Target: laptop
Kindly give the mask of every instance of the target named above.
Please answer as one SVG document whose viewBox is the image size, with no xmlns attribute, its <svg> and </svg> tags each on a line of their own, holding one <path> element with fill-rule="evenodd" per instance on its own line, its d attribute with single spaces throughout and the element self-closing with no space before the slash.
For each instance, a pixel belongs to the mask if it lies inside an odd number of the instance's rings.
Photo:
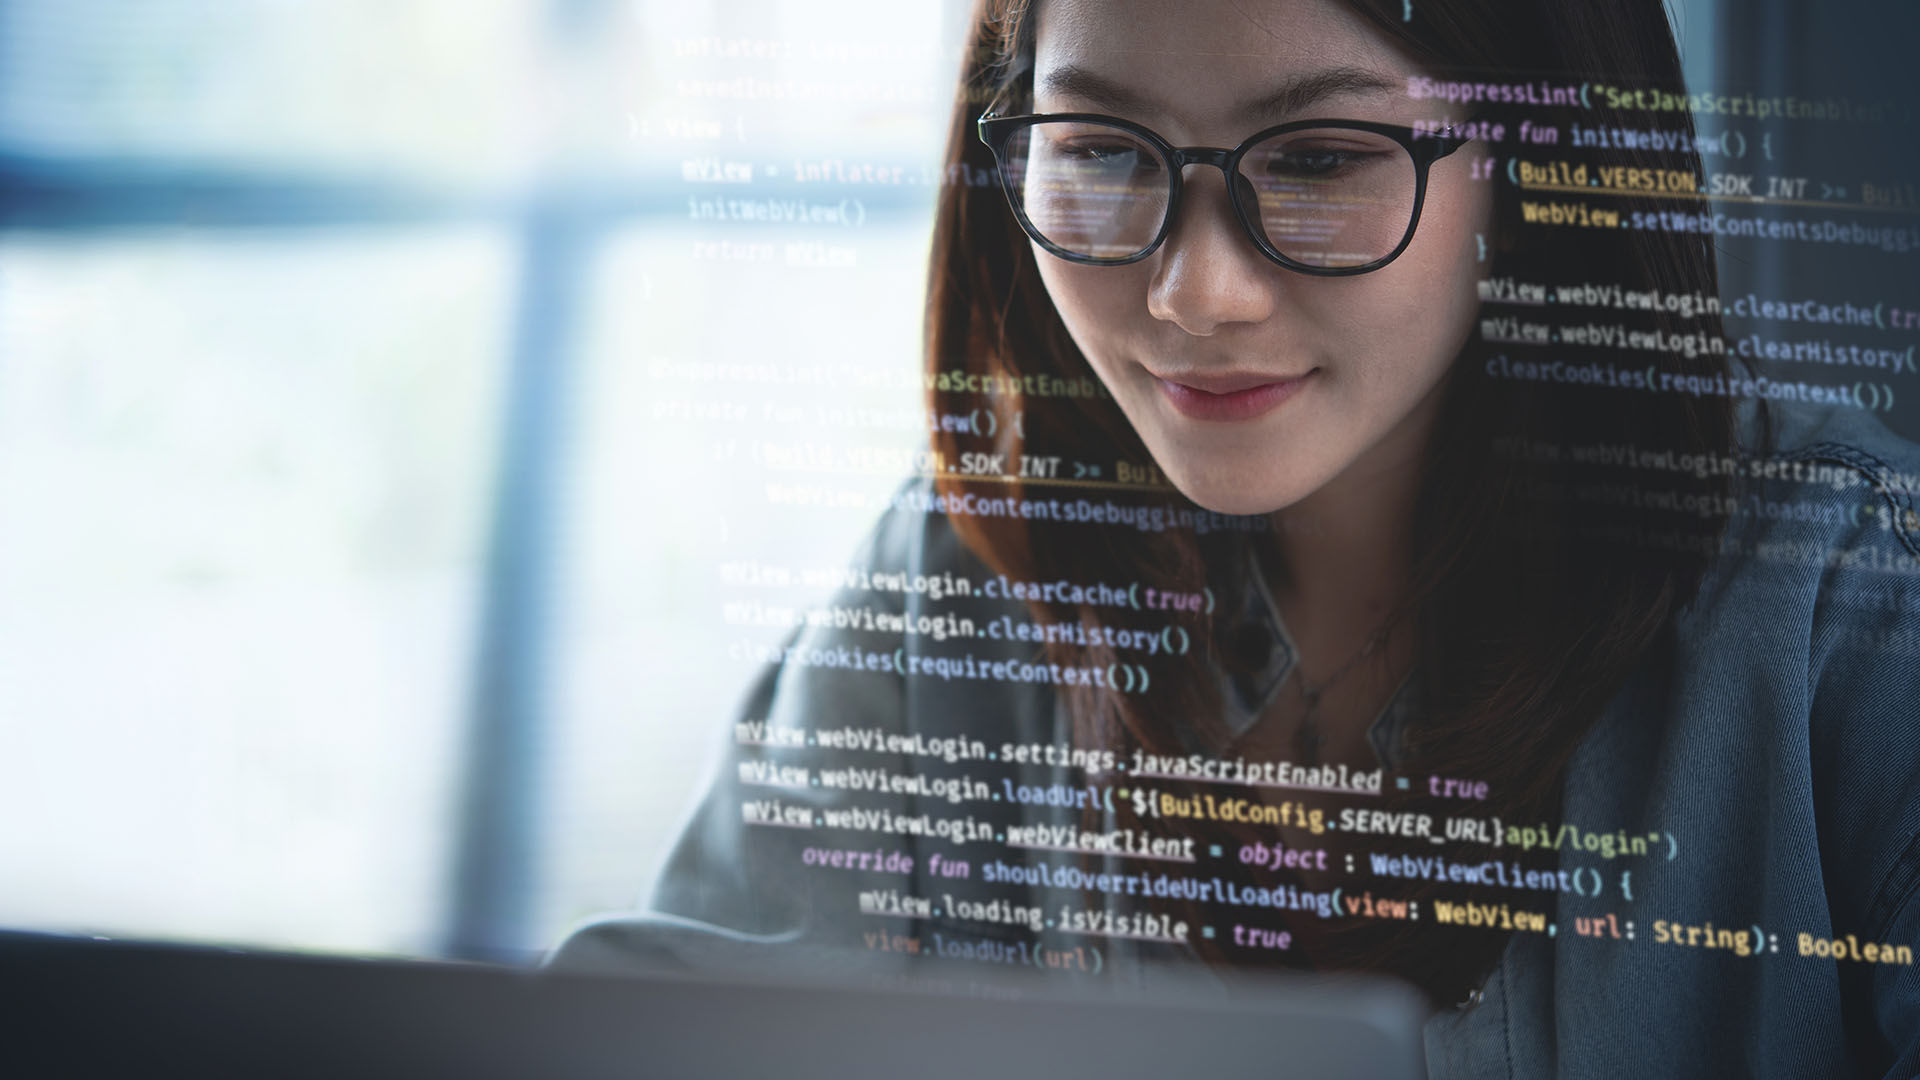
<svg viewBox="0 0 1920 1080">
<path fill-rule="evenodd" d="M 434 962 L 375 960 L 0 933 L 0 1013 L 10 1076 L 113 1076 L 717 1077 L 951 1080 L 1222 1076 L 1416 1078 L 1425 1076 L 1421 1026 L 1426 1011 L 1415 991 L 1390 981 L 1348 978 L 1170 979 L 1151 990 L 945 973 L 888 984 L 806 980 L 580 974 Z"/>
</svg>

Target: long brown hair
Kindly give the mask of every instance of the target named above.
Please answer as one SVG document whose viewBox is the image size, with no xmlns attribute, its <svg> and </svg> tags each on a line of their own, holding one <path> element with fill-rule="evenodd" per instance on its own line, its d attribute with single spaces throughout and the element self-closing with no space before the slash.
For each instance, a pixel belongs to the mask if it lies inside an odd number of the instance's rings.
<svg viewBox="0 0 1920 1080">
<path fill-rule="evenodd" d="M 1723 520 L 1595 497 L 1623 474 L 1573 460 L 1558 447 L 1606 442 L 1693 455 L 1730 455 L 1734 436 L 1729 398 L 1492 378 L 1484 361 L 1509 348 L 1473 336 L 1448 376 L 1416 506 L 1411 608 L 1422 694 L 1419 724 L 1406 734 L 1407 770 L 1487 781 L 1491 798 L 1475 809 L 1524 822 L 1555 817 L 1565 766 L 1583 735 L 1699 587 Z M 979 0 L 955 104 L 933 246 L 926 328 L 931 407 L 936 415 L 992 411 L 992 451 L 1104 466 L 1152 461 L 1148 451 L 1090 369 L 1057 315 L 972 125 L 987 101 L 1018 86 L 1033 48 L 1033 0 Z M 1422 0 L 1410 21 L 1397 0 L 1345 0 L 1347 5 L 1432 72 L 1485 81 L 1569 83 L 1589 78 L 1672 89 L 1683 85 L 1678 57 L 1660 0 Z M 1052 520 L 954 515 L 951 523 L 970 549 L 999 572 L 1032 580 L 1131 580 L 1183 592 L 1217 578 L 1247 533 L 1089 526 Z M 1549 228 L 1523 224 L 1519 190 L 1498 177 L 1487 275 L 1544 283 L 1585 281 L 1716 297 L 1712 247 L 1700 236 L 1652 229 Z M 1420 938 L 1411 924 L 1324 934 L 1310 953 L 1314 966 L 1383 969 L 1410 978 L 1440 1001 L 1455 1001 L 1496 963 L 1505 933 L 1454 931 Z M 1177 725 L 1218 736 L 1221 702 L 1192 663 L 1138 695 L 1109 688 L 1070 688 L 1076 738 L 1091 745 L 1183 753 Z M 1623 367 L 1712 377 L 1726 360 L 1703 349 L 1697 356 L 1641 353 Z M 1720 334 L 1717 315 L 1660 311 L 1617 315 L 1639 329 Z M 1723 475 L 1673 472 L 1670 487 L 1688 506 L 1716 506 L 1731 482 Z M 1601 164 L 1699 169 L 1698 155 L 1609 150 Z M 1050 621 L 1113 622 L 1113 609 L 1034 601 L 1035 617 Z M 1192 625 L 1194 657 L 1220 657 L 1225 633 L 1217 618 Z M 1193 509 L 1177 492 L 1106 490 L 1099 499 Z M 1590 127 L 1647 127 L 1651 121 L 1598 107 L 1572 110 Z M 942 430 L 932 448 L 950 461 L 983 445 L 981 436 Z M 1552 358 L 1613 366 L 1620 352 L 1559 345 Z M 1049 645 L 1057 660 L 1113 662 L 1111 650 Z M 1476 115 L 1517 130 L 1522 108 L 1489 103 Z M 935 481 L 950 498 L 982 487 L 952 472 Z M 1016 480 L 993 491 L 1016 498 L 1048 492 Z M 1094 394 L 1045 394 L 1048 386 L 1094 386 Z M 1200 946 L 1213 961 L 1240 960 L 1218 944 Z M 1474 149 L 1508 155 L 1526 150 L 1510 142 Z M 1659 122 L 1692 134 L 1683 111 Z M 1386 791 L 1387 808 L 1413 798 Z"/>
</svg>

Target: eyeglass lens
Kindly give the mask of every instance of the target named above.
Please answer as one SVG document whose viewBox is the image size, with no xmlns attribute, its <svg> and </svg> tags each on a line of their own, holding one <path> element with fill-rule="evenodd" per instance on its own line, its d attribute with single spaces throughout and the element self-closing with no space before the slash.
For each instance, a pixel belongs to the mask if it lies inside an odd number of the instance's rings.
<svg viewBox="0 0 1920 1080">
<path fill-rule="evenodd" d="M 1331 127 L 1288 131 L 1251 146 L 1239 160 L 1233 195 L 1276 251 L 1302 264 L 1330 268 L 1362 267 L 1397 249 L 1412 222 L 1419 175 L 1409 151 L 1393 138 L 1363 130 Z M 1005 142 L 1004 155 L 1010 190 L 1034 231 L 1057 248 L 1086 258 L 1121 260 L 1137 255 L 1151 245 L 1165 224 L 1171 189 L 1169 161 L 1149 142 L 1125 128 L 1080 121 L 1046 121 L 1018 130 Z"/>
</svg>

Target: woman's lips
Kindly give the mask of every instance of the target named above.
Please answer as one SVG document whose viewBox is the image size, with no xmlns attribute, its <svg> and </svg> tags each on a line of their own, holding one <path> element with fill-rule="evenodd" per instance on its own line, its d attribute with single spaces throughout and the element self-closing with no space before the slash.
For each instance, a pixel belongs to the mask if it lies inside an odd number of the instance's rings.
<svg viewBox="0 0 1920 1080">
<path fill-rule="evenodd" d="M 1174 408 L 1189 418 L 1208 421 L 1245 421 L 1264 415 L 1297 394 L 1315 373 L 1316 369 L 1300 376 L 1278 379 L 1264 375 L 1184 376 L 1177 380 L 1155 375 L 1162 393 Z"/>
</svg>

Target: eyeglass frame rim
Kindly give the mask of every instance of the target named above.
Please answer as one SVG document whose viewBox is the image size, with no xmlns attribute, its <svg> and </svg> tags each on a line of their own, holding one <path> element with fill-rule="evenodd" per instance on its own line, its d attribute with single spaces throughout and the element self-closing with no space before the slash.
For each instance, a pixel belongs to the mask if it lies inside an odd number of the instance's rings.
<svg viewBox="0 0 1920 1080">
<path fill-rule="evenodd" d="M 1459 134 L 1451 122 L 1438 133 L 1419 133 L 1409 126 L 1357 120 L 1317 118 L 1290 121 L 1254 132 L 1235 147 L 1177 146 L 1144 124 L 1109 114 L 1078 112 L 995 115 L 1008 91 L 1003 91 L 976 120 L 976 136 L 993 154 L 1003 193 L 1022 230 L 1051 254 L 1082 265 L 1119 266 L 1141 261 L 1156 252 L 1171 232 L 1180 202 L 1185 168 L 1189 165 L 1213 165 L 1221 169 L 1235 218 L 1263 255 L 1288 270 L 1321 277 L 1353 276 L 1378 270 L 1396 260 L 1410 245 L 1422 213 L 1430 166 L 1473 141 L 1473 136 Z M 1332 128 L 1366 131 L 1391 138 L 1408 152 L 1415 166 L 1416 186 L 1409 222 L 1396 247 L 1378 259 L 1352 267 L 1318 267 L 1292 259 L 1274 247 L 1262 228 L 1248 219 L 1240 201 L 1230 196 L 1239 162 L 1254 145 L 1281 133 L 1312 128 Z M 1095 123 L 1122 128 L 1145 139 L 1169 164 L 1169 198 L 1160 229 L 1150 244 L 1135 254 L 1118 259 L 1082 255 L 1060 248 L 1033 225 L 1015 192 L 1004 162 L 1003 147 L 1017 130 L 1051 121 Z"/>
</svg>

